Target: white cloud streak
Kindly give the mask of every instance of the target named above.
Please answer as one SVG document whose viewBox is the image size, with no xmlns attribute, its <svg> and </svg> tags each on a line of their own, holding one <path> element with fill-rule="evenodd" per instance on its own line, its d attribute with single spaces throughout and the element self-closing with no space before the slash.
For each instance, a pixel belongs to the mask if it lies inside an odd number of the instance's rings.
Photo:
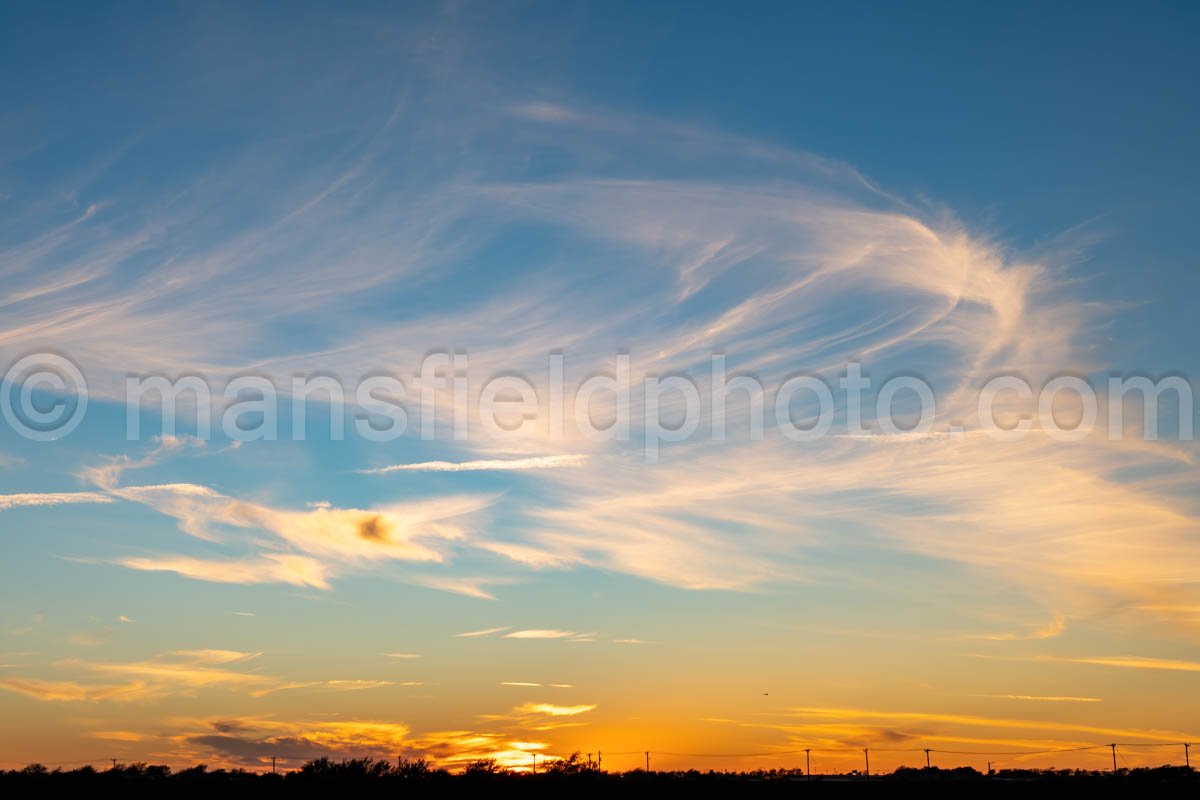
<svg viewBox="0 0 1200 800">
<path fill-rule="evenodd" d="M 456 634 L 455 637 L 460 638 L 470 638 L 490 636 L 510 629 L 510 625 L 503 627 L 496 627 L 470 631 Z"/>
<path fill-rule="evenodd" d="M 22 507 L 46 507 L 63 505 L 86 504 L 104 504 L 116 502 L 114 498 L 102 493 L 94 492 L 75 492 L 71 493 L 31 493 L 0 495 L 0 510 L 6 510 Z"/>
<path fill-rule="evenodd" d="M 574 637 L 578 635 L 574 632 L 554 629 L 525 629 L 515 631 L 505 634 L 505 638 L 524 639 L 565 639 Z"/>
<path fill-rule="evenodd" d="M 1054 696 L 1011 694 L 998 694 L 994 695 L 982 695 L 990 698 L 1023 701 L 1038 702 L 1061 703 L 1091 703 L 1102 702 L 1102 698 L 1075 696 Z"/>
<path fill-rule="evenodd" d="M 580 466 L 588 460 L 586 455 L 554 455 L 503 460 L 495 459 L 477 460 L 462 462 L 434 461 L 393 465 L 384 467 L 360 470 L 360 474 L 384 474 L 409 471 L 422 472 L 463 472 L 486 471 L 515 471 L 553 469 L 576 466 Z"/>
</svg>

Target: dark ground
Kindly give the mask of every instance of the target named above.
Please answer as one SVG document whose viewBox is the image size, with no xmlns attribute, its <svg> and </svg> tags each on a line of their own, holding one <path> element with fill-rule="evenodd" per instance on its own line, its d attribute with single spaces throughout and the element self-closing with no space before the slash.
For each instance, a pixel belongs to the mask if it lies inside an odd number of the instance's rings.
<svg viewBox="0 0 1200 800">
<path fill-rule="evenodd" d="M 1068 770 L 1002 770 L 986 776 L 972 769 L 905 769 L 868 778 L 859 774 L 814 776 L 810 779 L 798 770 L 751 772 L 648 772 L 604 773 L 574 762 L 562 762 L 537 775 L 505 773 L 490 762 L 477 762 L 461 774 L 451 774 L 418 760 L 401 765 L 367 759 L 336 762 L 323 759 L 308 763 L 301 769 L 278 775 L 239 770 L 209 770 L 202 766 L 174 772 L 167 767 L 137 764 L 99 771 L 89 768 L 62 772 L 35 765 L 19 770 L 0 773 L 0 796 L 27 796 L 66 793 L 129 795 L 152 792 L 156 795 L 252 796 L 317 793 L 328 795 L 494 795 L 561 796 L 587 794 L 624 795 L 715 794 L 739 796 L 746 793 L 803 794 L 819 786 L 856 784 L 926 791 L 941 786 L 973 794 L 1076 790 L 1127 789 L 1141 793 L 1170 788 L 1200 789 L 1199 773 L 1186 767 L 1166 767 L 1100 772 Z"/>
</svg>

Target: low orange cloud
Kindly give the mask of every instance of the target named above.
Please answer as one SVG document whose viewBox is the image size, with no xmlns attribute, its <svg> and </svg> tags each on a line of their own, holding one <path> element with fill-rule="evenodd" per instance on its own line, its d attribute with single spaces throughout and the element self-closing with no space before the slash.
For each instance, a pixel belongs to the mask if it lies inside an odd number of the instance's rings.
<svg viewBox="0 0 1200 800">
<path fill-rule="evenodd" d="M 456 730 L 434 731 L 415 735 L 406 723 L 371 720 L 344 721 L 249 719 L 194 723 L 195 729 L 170 736 L 179 756 L 196 761 L 232 766 L 266 767 L 274 756 L 279 763 L 295 766 L 312 758 L 371 757 L 391 761 L 398 757 L 427 759 L 437 766 L 453 770 L 462 768 L 474 761 L 488 759 L 515 771 L 530 770 L 535 753 L 541 763 L 557 760 L 558 756 L 546 753 L 548 743 L 529 739 L 518 730 Z"/>
<path fill-rule="evenodd" d="M 557 717 L 562 716 L 573 716 L 594 710 L 597 706 L 593 704 L 589 704 L 569 706 L 561 706 L 549 703 L 527 703 L 515 709 L 518 713 L 527 714 L 540 714 Z"/>
</svg>

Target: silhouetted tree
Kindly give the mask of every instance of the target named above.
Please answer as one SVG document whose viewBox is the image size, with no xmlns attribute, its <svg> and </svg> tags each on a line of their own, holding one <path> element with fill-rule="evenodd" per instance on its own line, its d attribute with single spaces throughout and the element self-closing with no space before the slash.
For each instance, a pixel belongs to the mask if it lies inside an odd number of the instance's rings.
<svg viewBox="0 0 1200 800">
<path fill-rule="evenodd" d="M 415 759 L 403 759 L 398 765 L 396 769 L 396 774 L 406 779 L 419 779 L 427 777 L 434 771 L 431 764 L 425 758 L 417 758 Z"/>
<path fill-rule="evenodd" d="M 552 762 L 546 767 L 545 772 L 556 775 L 578 775 L 587 772 L 595 771 L 595 767 L 584 760 L 580 752 L 576 751 L 569 756 Z"/>
<path fill-rule="evenodd" d="M 463 774 L 469 776 L 494 775 L 507 772 L 495 759 L 480 759 L 468 763 L 464 769 Z"/>
</svg>

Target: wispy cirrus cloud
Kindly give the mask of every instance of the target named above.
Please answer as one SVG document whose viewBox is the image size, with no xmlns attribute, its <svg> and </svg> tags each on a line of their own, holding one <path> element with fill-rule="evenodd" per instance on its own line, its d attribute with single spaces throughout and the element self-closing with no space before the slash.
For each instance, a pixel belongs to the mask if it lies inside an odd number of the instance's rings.
<svg viewBox="0 0 1200 800">
<path fill-rule="evenodd" d="M 553 683 L 545 684 L 538 682 L 508 681 L 503 681 L 498 685 L 519 688 L 535 688 L 539 687 L 562 688 L 574 688 L 572 684 L 558 683 Z"/>
<path fill-rule="evenodd" d="M 1092 656 L 1060 657 L 1050 656 L 1046 660 L 1128 669 L 1191 672 L 1200 672 L 1200 662 L 1176 659 L 1135 656 Z"/>
<path fill-rule="evenodd" d="M 532 457 L 511 459 L 488 459 L 460 462 L 434 461 L 394 465 L 369 469 L 359 470 L 360 474 L 368 474 L 375 475 L 409 471 L 418 472 L 452 472 L 540 470 L 579 466 L 587 462 L 587 456 L 575 454 Z"/>
<path fill-rule="evenodd" d="M 131 207 L 99 202 L 81 213 L 53 215 L 0 257 L 14 298 L 0 335 L 4 353 L 26 351 L 53 330 L 57 346 L 80 358 L 111 397 L 129 372 L 234 374 L 251 369 L 276 377 L 319 371 L 366 374 L 384 364 L 416 364 L 431 342 L 471 348 L 473 379 L 503 370 L 538 372 L 550 346 L 567 351 L 574 377 L 606 369 L 612 352 L 630 351 L 637 371 L 697 373 L 712 352 L 729 352 L 731 367 L 772 381 L 798 370 L 826 375 L 848 360 L 863 360 L 874 376 L 914 370 L 926 372 L 939 391 L 938 433 L 961 420 L 969 435 L 826 441 L 810 448 L 780 441 L 681 445 L 659 467 L 637 463 L 618 448 L 574 441 L 550 444 L 540 431 L 521 444 L 530 457 L 502 461 L 486 441 L 470 442 L 479 459 L 397 465 L 399 471 L 465 471 L 466 465 L 531 463 L 558 449 L 589 456 L 569 469 L 531 469 L 541 492 L 536 502 L 505 497 L 513 525 L 476 542 L 514 570 L 595 567 L 689 590 L 769 591 L 775 583 L 807 580 L 824 567 L 815 553 L 870 542 L 1012 586 L 1073 618 L 1099 608 L 1126 607 L 1160 621 L 1197 625 L 1197 508 L 1184 489 L 1196 485 L 1196 467 L 1165 452 L 1093 439 L 1067 449 L 1038 435 L 1007 445 L 980 438 L 969 395 L 981 376 L 1017 371 L 1038 381 L 1055 372 L 1103 370 L 1088 327 L 1105 309 L 1087 300 L 1053 259 L 1028 257 L 938 211 L 896 201 L 845 165 L 701 127 L 518 96 L 501 109 L 456 122 L 456 142 L 484 135 L 504 143 L 487 158 L 463 157 L 459 147 L 442 162 L 414 144 L 431 140 L 439 108 L 425 109 L 412 130 L 381 119 L 357 133 L 353 156 L 312 161 L 276 141 L 253 143 L 206 179 L 163 190 L 179 201 Z M 123 497 L 167 512 L 190 534 L 219 541 L 228 528 L 270 543 L 250 557 L 203 558 L 177 553 L 123 559 L 133 569 L 166 569 L 203 580 L 329 587 L 337 577 L 378 563 L 441 564 L 475 532 L 457 515 L 407 527 L 411 512 L 324 508 L 321 517 L 176 484 L 120 489 Z M 532 259 L 469 303 L 431 308 L 405 301 L 413 277 L 434 293 L 472 277 L 460 266 L 515 229 L 551 228 L 563 247 L 552 259 L 578 258 L 581 270 L 604 263 L 606 279 L 579 286 L 547 279 L 547 264 Z M 550 145 L 570 170 L 514 170 Z M 439 587 L 490 598 L 488 583 L 438 574 Z M 387 316 L 360 312 L 394 299 Z M 195 230 L 225 230 L 221 237 L 180 235 Z M 383 528 L 393 545 L 365 541 Z M 731 418 L 747 411 L 740 397 L 731 404 Z"/>
<path fill-rule="evenodd" d="M 217 649 L 175 650 L 149 659 L 130 661 L 97 661 L 74 658 L 60 660 L 49 665 L 54 671 L 71 673 L 72 677 L 60 679 L 18 676 L 0 679 L 0 688 L 47 702 L 147 702 L 175 696 L 197 696 L 200 692 L 229 691 L 259 698 L 285 691 L 314 690 L 353 692 L 394 687 L 421 687 L 421 682 L 342 678 L 296 681 L 246 669 L 244 665 L 259 658 L 262 653 Z"/>
<path fill-rule="evenodd" d="M 1070 696 L 1011 694 L 992 694 L 979 696 L 997 699 L 1037 702 L 1062 703 L 1089 703 L 1102 702 L 1101 698 L 1078 696 Z"/>
<path fill-rule="evenodd" d="M 329 572 L 323 563 L 315 559 L 296 555 L 268 553 L 253 559 L 216 559 L 169 555 L 117 558 L 115 563 L 133 570 L 151 572 L 171 572 L 187 578 L 209 582 L 249 585 L 274 583 L 323 589 L 331 588 Z"/>
<path fill-rule="evenodd" d="M 286 510 L 228 497 L 207 487 L 191 484 L 170 484 L 126 487 L 114 490 L 127 499 L 139 502 L 177 519 L 185 532 L 206 540 L 219 540 L 219 527 L 259 530 L 270 533 L 306 554 L 344 565 L 365 562 L 380 558 L 414 562 L 442 562 L 446 554 L 433 546 L 435 542 L 465 538 L 467 528 L 455 520 L 491 505 L 492 497 L 463 495 L 404 503 L 371 510 L 323 508 Z"/>
<path fill-rule="evenodd" d="M 367 679 L 334 679 L 328 680 L 286 682 L 249 692 L 251 696 L 258 698 L 278 693 L 301 690 L 324 689 L 341 692 L 354 692 L 388 688 L 393 687 L 413 687 L 424 686 L 423 682 L 415 681 L 408 681 L 398 682 L 385 680 Z"/>
<path fill-rule="evenodd" d="M 575 632 L 555 629 L 525 629 L 515 631 L 505 634 L 505 638 L 524 639 L 567 639 L 580 635 Z"/>
<path fill-rule="evenodd" d="M 800 732 L 810 725 L 849 723 L 865 725 L 880 724 L 932 724 L 963 729 L 990 728 L 1000 730 L 1025 730 L 1032 734 L 1043 733 L 1064 734 L 1072 736 L 1112 737 L 1117 739 L 1150 741 L 1166 739 L 1184 741 L 1191 735 L 1180 730 L 1147 729 L 1105 726 L 1054 720 L 1038 720 L 930 711 L 898 711 L 874 709 L 833 707 L 791 708 L 786 715 L 806 720 L 795 729 Z M 974 735 L 967 733 L 960 734 L 950 731 L 939 731 L 933 738 L 952 741 L 966 741 L 953 737 Z M 842 743 L 856 742 L 851 738 Z"/>
<path fill-rule="evenodd" d="M 598 708 L 596 704 L 561 705 L 556 703 L 530 701 L 514 707 L 505 713 L 480 715 L 480 719 L 495 724 L 503 725 L 512 730 L 523 731 L 544 732 L 588 726 L 588 720 L 579 718 Z"/>
<path fill-rule="evenodd" d="M 364 568 L 375 562 L 390 560 L 409 563 L 443 563 L 448 557 L 447 543 L 466 538 L 469 529 L 464 518 L 489 506 L 494 498 L 483 495 L 460 495 L 412 501 L 369 510 L 335 508 L 325 503 L 299 510 L 283 509 L 230 497 L 202 484 L 180 483 L 125 486 L 118 483 L 125 471 L 149 467 L 194 440 L 166 436 L 150 454 L 140 458 L 117 458 L 82 473 L 106 491 L 104 496 L 139 503 L 176 519 L 182 532 L 209 542 L 221 543 L 229 531 L 260 531 L 275 537 L 273 541 L 254 540 L 258 552 L 248 556 L 216 558 L 174 554 L 159 554 L 112 559 L 113 563 L 140 571 L 165 571 L 208 582 L 243 584 L 280 583 L 328 590 L 335 575 Z M 444 590 L 491 598 L 482 587 L 492 580 L 432 577 L 416 580 Z"/>
<path fill-rule="evenodd" d="M 604 369 L 617 349 L 632 352 L 636 372 L 697 372 L 713 352 L 729 352 L 731 366 L 771 382 L 798 368 L 820 374 L 856 358 L 880 374 L 920 364 L 939 392 L 939 432 L 958 416 L 969 433 L 978 431 L 969 393 L 982 376 L 1015 371 L 1034 377 L 1101 366 L 1083 341 L 1102 307 L 1087 301 L 1045 252 L 1027 257 L 941 212 L 926 212 L 882 192 L 847 165 L 693 126 L 558 103 L 516 99 L 487 124 L 511 128 L 514 153 L 554 143 L 575 153 L 572 173 L 514 177 L 486 162 L 476 165 L 475 182 L 390 183 L 376 179 L 380 168 L 400 176 L 407 134 L 383 121 L 357 159 L 290 172 L 267 147 L 249 152 L 240 167 L 286 179 L 223 242 L 172 242 L 183 252 L 133 287 L 119 306 L 105 302 L 103 276 L 156 247 L 152 226 L 128 224 L 110 205 L 34 236 L 9 263 L 35 291 L 0 340 L 5 347 L 23 348 L 49 325 L 115 386 L 130 369 L 234 373 L 249 368 L 276 376 L 324 370 L 365 374 L 387 361 L 417 364 L 430 340 L 469 347 L 473 379 L 508 369 L 540 375 L 548 346 L 565 350 L 574 377 Z M 1197 467 L 1164 451 L 1093 440 L 1065 450 L 1039 436 L 1006 446 L 976 436 L 825 443 L 797 458 L 795 444 L 730 441 L 675 450 L 689 467 L 635 465 L 600 444 L 551 441 L 540 429 L 521 445 L 530 455 L 502 460 L 486 440 L 468 442 L 480 459 L 392 465 L 396 471 L 529 468 L 543 484 L 546 500 L 508 508 L 523 525 L 477 542 L 518 570 L 599 567 L 689 589 L 762 590 L 775 582 L 805 579 L 813 547 L 829 547 L 826 521 L 847 518 L 842 498 L 853 492 L 867 502 L 852 531 L 927 558 L 952 561 L 1010 583 L 1074 616 L 1117 602 L 1157 619 L 1196 624 L 1194 590 L 1162 579 L 1191 569 L 1179 560 L 1197 529 L 1197 508 L 1169 486 L 1194 481 Z M 409 308 L 384 320 L 332 314 L 317 347 L 297 350 L 290 335 L 311 308 L 349 308 L 363 297 L 395 291 L 406 277 L 456 281 L 453 256 L 485 250 L 509 225 L 552 225 L 582 257 L 618 263 L 621 279 L 582 288 L 548 282 L 536 264 L 468 308 Z M 404 264 L 381 270 L 382 251 L 358 254 L 334 282 L 317 265 L 359 240 L 411 244 Z M 61 273 L 81 279 L 43 284 L 39 275 L 67 238 L 103 256 L 90 261 L 61 257 Z M 226 502 L 198 497 L 155 501 L 175 507 L 183 528 L 201 534 L 212 521 L 185 508 Z M 615 154 L 664 166 L 634 177 L 609 175 Z M 428 199 L 402 229 L 388 234 L 392 210 L 416 194 Z M 490 598 L 486 585 L 443 580 L 450 590 Z M 1174 481 L 1130 479 L 1146 469 L 1173 470 Z M 286 575 L 258 559 L 240 574 Z M 232 293 L 224 277 L 254 274 L 254 283 Z M 246 183 L 233 168 L 204 187 Z M 731 400 L 730 417 L 740 420 L 747 407 L 740 397 Z M 715 176 L 702 168 L 717 157 L 727 167 Z M 189 562 L 191 575 L 224 572 Z M 245 301 L 260 286 L 264 308 Z M 1022 463 L 1018 476 L 1002 472 L 1007 463 Z M 60 310 L 68 300 L 82 310 L 70 316 Z M 171 217 L 198 213 L 185 203 Z M 730 475 L 733 462 L 756 468 Z M 153 355 L 138 343 L 156 341 Z"/>
<path fill-rule="evenodd" d="M 29 493 L 0 495 L 0 511 L 21 507 L 47 507 L 65 505 L 98 503 L 103 504 L 116 502 L 114 497 L 98 492 L 69 492 L 65 493 Z"/>
<path fill-rule="evenodd" d="M 99 739 L 103 741 L 107 741 L 129 743 L 136 743 L 146 741 L 149 737 L 145 734 L 133 731 L 115 730 L 107 731 L 96 731 L 90 734 L 92 738 Z"/>
<path fill-rule="evenodd" d="M 975 653 L 972 657 L 999 660 L 1067 664 L 1077 664 L 1135 670 L 1186 672 L 1200 672 L 1200 662 L 1181 659 L 1131 655 L 1096 656 L 1080 655 L 1073 656 L 1046 654 L 1030 655 L 991 655 Z"/>
<path fill-rule="evenodd" d="M 153 438 L 155 445 L 152 449 L 140 456 L 121 455 L 104 459 L 101 463 L 85 466 L 80 472 L 81 478 L 110 493 L 117 489 L 125 473 L 129 471 L 141 470 L 158 465 L 172 455 L 188 449 L 203 450 L 208 444 L 200 438 L 162 434 Z"/>
<path fill-rule="evenodd" d="M 8 678 L 0 679 L 0 688 L 12 692 L 39 700 L 50 702 L 77 702 L 130 701 L 144 698 L 146 694 L 144 687 L 135 684 L 113 685 L 86 685 L 79 682 L 28 677 L 29 678 Z"/>
<path fill-rule="evenodd" d="M 516 708 L 515 713 L 526 714 L 539 714 L 553 717 L 576 716 L 594 710 L 598 707 L 594 704 L 585 704 L 569 706 L 565 706 L 548 703 L 526 703 Z"/>
<path fill-rule="evenodd" d="M 504 626 L 456 634 L 455 637 L 488 637 L 503 634 L 502 638 L 524 640 L 558 640 L 588 642 L 595 640 L 596 634 L 557 629 L 518 629 L 514 630 L 512 626 Z"/>
<path fill-rule="evenodd" d="M 506 577 L 424 575 L 410 579 L 414 583 L 447 592 L 484 600 L 493 600 L 498 599 L 489 587 L 514 583 L 515 579 Z"/>
<path fill-rule="evenodd" d="M 459 638 L 469 638 L 490 636 L 505 631 L 510 630 L 512 626 L 503 626 L 469 631 L 456 634 L 454 635 Z"/>
<path fill-rule="evenodd" d="M 1066 631 L 1067 625 L 1066 618 L 1060 614 L 1055 614 L 1051 620 L 1041 626 L 1035 626 L 1024 632 L 1017 633 L 1011 632 L 1005 633 L 983 634 L 976 638 L 996 641 L 1010 641 L 1041 640 L 1053 638 L 1059 636 Z"/>
<path fill-rule="evenodd" d="M 168 696 L 194 694 L 200 690 L 221 689 L 248 692 L 271 684 L 275 679 L 260 674 L 229 669 L 231 665 L 255 658 L 259 654 L 230 651 L 201 650 L 197 651 L 181 651 L 142 661 L 122 662 L 108 662 L 68 659 L 57 662 L 52 666 L 57 670 L 75 673 L 81 677 L 58 680 L 28 677 L 17 677 L 0 680 L 0 688 L 45 701 L 56 702 L 134 702 L 153 700 Z"/>
<path fill-rule="evenodd" d="M 245 652 L 233 650 L 217 649 L 184 650 L 173 651 L 170 655 L 201 663 L 216 664 L 226 664 L 237 663 L 254 659 L 262 655 L 262 652 Z"/>
</svg>

